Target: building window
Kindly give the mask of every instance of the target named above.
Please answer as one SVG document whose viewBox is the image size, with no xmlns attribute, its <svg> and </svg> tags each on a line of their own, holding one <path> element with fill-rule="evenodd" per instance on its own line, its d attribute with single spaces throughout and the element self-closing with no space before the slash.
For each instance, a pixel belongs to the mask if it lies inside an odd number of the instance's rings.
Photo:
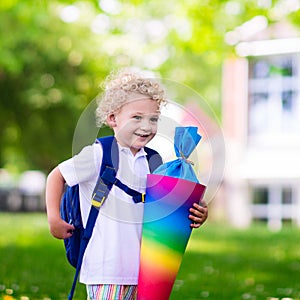
<svg viewBox="0 0 300 300">
<path fill-rule="evenodd" d="M 295 191 L 292 186 L 259 186 L 251 188 L 252 193 L 252 215 L 254 220 L 266 221 L 271 229 L 280 229 L 283 222 L 289 222 L 293 221 L 298 222 L 298 217 L 296 213 L 297 209 L 297 203 L 296 198 Z"/>
<path fill-rule="evenodd" d="M 296 121 L 300 119 L 300 93 L 299 56 L 295 54 L 284 55 L 257 57 L 249 60 L 249 106 L 248 131 L 250 136 L 263 135 L 279 135 L 300 133 L 300 122 Z"/>
<path fill-rule="evenodd" d="M 268 188 L 264 187 L 259 187 L 261 188 L 257 188 L 253 189 L 253 204 L 268 204 L 268 199 L 269 197 L 268 192 Z"/>
<path fill-rule="evenodd" d="M 297 73 L 297 55 L 280 55 L 277 56 L 260 57 L 250 60 L 250 79 L 272 78 L 283 77 L 294 77 Z"/>
<path fill-rule="evenodd" d="M 282 204 L 292 204 L 293 202 L 292 196 L 293 196 L 292 188 L 290 188 L 284 187 L 286 188 L 282 188 L 281 194 L 282 193 L 281 197 L 282 201 Z"/>
</svg>

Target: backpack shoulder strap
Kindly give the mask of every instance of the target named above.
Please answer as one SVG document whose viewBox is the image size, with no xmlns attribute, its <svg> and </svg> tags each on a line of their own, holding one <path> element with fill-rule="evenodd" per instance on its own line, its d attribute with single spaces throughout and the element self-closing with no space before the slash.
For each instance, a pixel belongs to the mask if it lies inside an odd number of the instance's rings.
<svg viewBox="0 0 300 300">
<path fill-rule="evenodd" d="M 118 146 L 116 140 L 113 136 L 105 136 L 107 137 L 98 138 L 95 143 L 100 143 L 102 146 L 103 153 L 102 157 L 102 161 L 99 176 L 93 194 L 92 204 L 97 206 L 97 203 L 94 201 L 98 201 L 101 205 L 99 207 L 100 207 L 107 196 L 109 192 L 113 185 L 116 175 L 118 169 L 119 161 L 119 157 Z"/>
<path fill-rule="evenodd" d="M 158 152 L 153 149 L 152 149 L 148 147 L 144 147 L 145 151 L 147 154 L 147 158 L 149 166 L 150 172 L 151 173 L 152 173 L 162 164 L 163 164 L 162 158 Z"/>
<path fill-rule="evenodd" d="M 93 230 L 100 208 L 104 202 L 112 186 L 112 182 L 105 182 L 102 178 L 103 174 L 106 174 L 106 176 L 114 178 L 116 174 L 118 167 L 119 158 L 118 151 L 118 147 L 115 139 L 112 135 L 107 137 L 103 137 L 96 140 L 96 143 L 101 143 L 103 150 L 103 154 L 101 166 L 99 174 L 96 185 L 94 189 L 91 202 L 92 203 L 88 217 L 86 226 L 84 230 L 83 237 L 81 238 L 78 259 L 74 278 L 70 293 L 69 292 L 68 300 L 72 300 L 83 259 L 84 254 L 87 246 L 92 235 Z"/>
<path fill-rule="evenodd" d="M 119 162 L 118 147 L 117 142 L 114 136 L 107 136 L 105 137 L 97 138 L 95 143 L 99 143 L 102 145 L 103 153 L 100 175 L 102 175 L 106 168 L 106 167 L 113 168 L 117 171 Z"/>
</svg>

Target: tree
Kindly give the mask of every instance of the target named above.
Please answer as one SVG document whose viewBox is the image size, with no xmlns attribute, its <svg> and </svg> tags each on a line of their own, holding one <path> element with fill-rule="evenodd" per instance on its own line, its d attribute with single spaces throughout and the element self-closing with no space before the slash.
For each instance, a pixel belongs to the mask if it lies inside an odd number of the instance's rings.
<svg viewBox="0 0 300 300">
<path fill-rule="evenodd" d="M 60 161 L 70 156 L 72 140 L 75 126 L 82 111 L 101 90 L 98 86 L 110 71 L 117 68 L 133 65 L 143 69 L 149 69 L 159 76 L 185 84 L 198 92 L 208 101 L 219 117 L 221 117 L 221 76 L 223 59 L 229 55 L 234 55 L 234 45 L 228 45 L 225 41 L 225 34 L 257 15 L 264 15 L 272 23 L 281 18 L 289 18 L 296 23 L 299 22 L 299 11 L 290 9 L 280 16 L 276 13 L 289 1 L 239 0 L 174 1 L 106 0 L 58 1 L 29 1 L 7 0 L 0 3 L 0 26 L 5 29 L 0 32 L 0 88 L 1 92 L 0 113 L 0 167 L 8 167 L 20 170 L 27 168 L 37 168 L 47 171 Z M 185 96 L 178 91 L 178 101 L 185 102 Z"/>
<path fill-rule="evenodd" d="M 59 17 L 59 3 L 53 4 L 41 2 L 37 5 L 26 1 L 16 3 L 6 10 L 2 11 L 1 26 L 7 30 L 1 34 L 0 67 L 0 86 L 1 92 L 0 123 L 0 165 L 2 166 L 8 163 L 16 165 L 20 168 L 38 168 L 47 170 L 61 159 L 70 155 L 73 134 L 80 112 L 99 91 L 97 81 L 108 68 L 97 67 L 96 71 L 92 69 L 102 57 L 100 51 L 96 62 L 87 46 L 90 42 L 92 33 L 86 35 L 85 28 L 64 23 Z"/>
</svg>

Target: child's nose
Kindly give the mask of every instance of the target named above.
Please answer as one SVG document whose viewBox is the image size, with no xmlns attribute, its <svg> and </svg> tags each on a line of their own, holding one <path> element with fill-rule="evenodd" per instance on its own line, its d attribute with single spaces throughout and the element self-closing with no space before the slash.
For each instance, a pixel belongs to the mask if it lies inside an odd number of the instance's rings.
<svg viewBox="0 0 300 300">
<path fill-rule="evenodd" d="M 151 130 L 151 125 L 149 120 L 143 120 L 141 126 L 141 130 L 148 131 L 146 130 Z"/>
</svg>

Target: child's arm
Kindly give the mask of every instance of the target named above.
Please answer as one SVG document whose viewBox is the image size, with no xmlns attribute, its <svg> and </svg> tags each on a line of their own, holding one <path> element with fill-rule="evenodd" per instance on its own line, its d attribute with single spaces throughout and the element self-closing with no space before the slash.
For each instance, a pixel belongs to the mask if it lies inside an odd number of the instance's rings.
<svg viewBox="0 0 300 300">
<path fill-rule="evenodd" d="M 48 220 L 49 225 L 51 234 L 55 237 L 61 239 L 69 238 L 72 234 L 73 230 L 75 229 L 74 226 L 67 223 L 61 219 L 60 212 L 60 205 L 62 194 L 63 194 L 65 181 L 58 167 L 57 167 L 51 171 L 47 178 L 46 187 L 46 204 Z"/>
<path fill-rule="evenodd" d="M 201 201 L 200 204 L 194 203 L 192 208 L 190 208 L 191 216 L 190 214 L 189 219 L 193 221 L 190 226 L 193 228 L 199 228 L 206 220 L 208 216 L 208 208 L 206 203 L 204 202 L 206 201 Z"/>
</svg>

